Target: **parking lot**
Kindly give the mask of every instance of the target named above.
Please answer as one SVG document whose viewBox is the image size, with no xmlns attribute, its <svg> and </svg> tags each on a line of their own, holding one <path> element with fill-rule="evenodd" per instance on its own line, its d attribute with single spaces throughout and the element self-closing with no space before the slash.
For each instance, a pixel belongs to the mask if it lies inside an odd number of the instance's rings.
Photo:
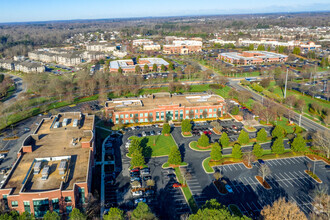
<svg viewBox="0 0 330 220">
<path fill-rule="evenodd" d="M 271 160 L 266 160 L 264 164 L 268 165 L 271 171 L 271 175 L 265 179 L 273 189 L 268 190 L 262 187 L 255 178 L 258 173 L 259 162 L 254 163 L 253 169 L 249 170 L 242 164 L 237 164 L 218 166 L 217 168 L 224 176 L 223 178 L 227 183 L 233 189 L 233 193 L 229 193 L 223 196 L 217 196 L 220 202 L 227 205 L 232 204 L 236 204 L 242 211 L 246 215 L 252 217 L 259 214 L 259 213 L 265 205 L 271 204 L 280 197 L 284 197 L 291 201 L 295 202 L 305 214 L 309 214 L 312 210 L 311 203 L 313 199 L 310 192 L 318 185 L 329 185 L 329 170 L 326 170 L 324 162 L 320 161 L 315 162 L 315 172 L 323 182 L 322 184 L 317 183 L 308 175 L 303 171 L 308 169 L 306 163 L 314 163 L 305 157 L 294 157 L 296 158 L 291 158 Z"/>
</svg>

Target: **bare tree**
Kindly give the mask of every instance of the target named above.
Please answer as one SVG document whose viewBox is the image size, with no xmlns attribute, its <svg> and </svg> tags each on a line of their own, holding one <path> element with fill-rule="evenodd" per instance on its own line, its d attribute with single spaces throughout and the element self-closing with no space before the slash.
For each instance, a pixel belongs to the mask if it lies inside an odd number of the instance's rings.
<svg viewBox="0 0 330 220">
<path fill-rule="evenodd" d="M 259 170 L 259 174 L 261 175 L 263 182 L 265 182 L 265 178 L 271 174 L 271 171 L 269 167 L 265 164 L 260 164 Z"/>
<path fill-rule="evenodd" d="M 248 164 L 249 167 L 253 161 L 254 162 L 256 160 L 256 156 L 254 155 L 252 151 L 246 151 L 248 152 L 244 152 L 243 156 L 243 160 L 247 162 Z"/>
<path fill-rule="evenodd" d="M 318 149 L 326 154 L 327 158 L 329 158 L 330 156 L 330 132 L 328 130 L 322 131 L 320 131 L 320 130 L 316 132 L 313 137 L 313 145 Z"/>
<path fill-rule="evenodd" d="M 221 178 L 224 176 L 220 173 L 222 172 L 215 172 L 213 175 L 216 181 L 219 181 L 220 180 L 221 182 Z"/>
</svg>

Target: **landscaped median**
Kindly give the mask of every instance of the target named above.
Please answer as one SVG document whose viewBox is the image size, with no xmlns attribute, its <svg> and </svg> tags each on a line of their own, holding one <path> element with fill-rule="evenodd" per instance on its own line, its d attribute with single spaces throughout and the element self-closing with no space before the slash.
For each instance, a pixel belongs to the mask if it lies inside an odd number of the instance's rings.
<svg viewBox="0 0 330 220">
<path fill-rule="evenodd" d="M 192 137 L 193 136 L 191 132 L 187 132 L 183 133 L 181 131 L 181 135 L 184 137 Z"/>
<path fill-rule="evenodd" d="M 189 147 L 193 150 L 198 151 L 211 151 L 212 147 L 212 144 L 211 144 L 207 147 L 203 148 L 205 147 L 202 147 L 198 146 L 197 141 L 193 141 L 189 143 Z"/>
<path fill-rule="evenodd" d="M 305 170 L 304 172 L 314 179 L 317 183 L 322 183 L 322 179 L 321 181 L 318 176 L 316 174 L 309 170 Z"/>
</svg>

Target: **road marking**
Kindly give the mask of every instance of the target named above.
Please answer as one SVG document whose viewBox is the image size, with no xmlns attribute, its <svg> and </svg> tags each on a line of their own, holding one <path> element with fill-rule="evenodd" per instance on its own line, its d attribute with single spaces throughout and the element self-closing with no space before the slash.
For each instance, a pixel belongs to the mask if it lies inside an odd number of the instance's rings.
<svg viewBox="0 0 330 220">
<path fill-rule="evenodd" d="M 287 163 L 286 159 L 281 159 L 281 163 L 282 161 L 285 165 L 289 165 L 290 163 L 287 164 Z"/>
<path fill-rule="evenodd" d="M 251 209 L 249 210 L 252 210 L 251 206 L 247 203 L 246 202 L 247 206 Z"/>
<path fill-rule="evenodd" d="M 232 171 L 229 165 L 227 166 L 230 170 L 231 171 Z"/>
</svg>

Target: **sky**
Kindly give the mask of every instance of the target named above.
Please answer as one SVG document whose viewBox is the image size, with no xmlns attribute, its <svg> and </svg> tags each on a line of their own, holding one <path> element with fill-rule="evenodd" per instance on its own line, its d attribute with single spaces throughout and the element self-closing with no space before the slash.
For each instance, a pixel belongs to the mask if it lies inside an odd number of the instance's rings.
<svg viewBox="0 0 330 220">
<path fill-rule="evenodd" d="M 245 13 L 259 13 L 282 12 L 320 11 L 330 11 L 330 1 L 328 0 L 232 0 L 139 0 L 0 0 L 0 23 L 11 22 L 41 21 L 60 20 L 89 19 L 116 18 L 143 17 L 178 16 L 195 15 L 235 14 Z"/>
</svg>

